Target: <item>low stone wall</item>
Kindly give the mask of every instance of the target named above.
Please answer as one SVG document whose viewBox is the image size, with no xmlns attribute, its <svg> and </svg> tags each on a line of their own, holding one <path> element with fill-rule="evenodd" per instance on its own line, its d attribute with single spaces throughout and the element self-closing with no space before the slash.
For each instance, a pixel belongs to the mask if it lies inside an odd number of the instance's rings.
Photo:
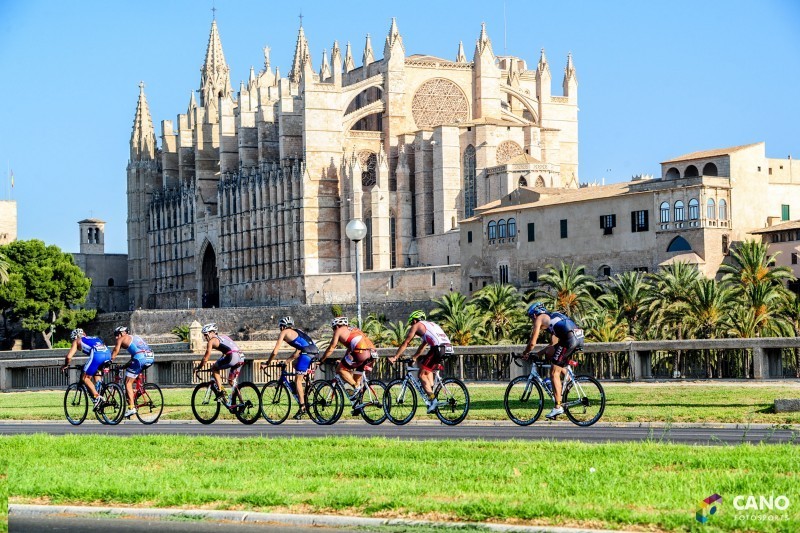
<svg viewBox="0 0 800 533">
<path fill-rule="evenodd" d="M 800 412 L 800 397 L 795 399 L 776 399 L 774 403 L 774 409 L 775 413 L 788 412 Z"/>
</svg>

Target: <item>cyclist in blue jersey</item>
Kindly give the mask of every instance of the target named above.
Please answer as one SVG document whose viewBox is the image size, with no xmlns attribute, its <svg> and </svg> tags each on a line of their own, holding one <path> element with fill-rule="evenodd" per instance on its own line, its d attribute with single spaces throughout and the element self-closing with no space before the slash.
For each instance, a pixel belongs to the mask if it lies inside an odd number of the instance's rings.
<svg viewBox="0 0 800 533">
<path fill-rule="evenodd" d="M 217 327 L 215 323 L 210 323 L 203 326 L 201 332 L 207 343 L 206 351 L 201 361 L 194 370 L 199 370 L 205 365 L 214 349 L 220 351 L 223 355 L 217 359 L 212 368 L 212 373 L 214 378 L 222 400 L 228 405 L 230 405 L 227 392 L 224 388 L 221 379 L 220 370 L 229 369 L 228 378 L 228 384 L 233 387 L 245 361 L 244 355 L 234 341 L 225 335 L 218 334 Z"/>
<path fill-rule="evenodd" d="M 562 378 L 566 373 L 566 369 L 570 356 L 578 349 L 583 347 L 584 341 L 583 330 L 577 327 L 574 321 L 565 314 L 558 312 L 548 312 L 544 305 L 538 301 L 529 306 L 527 314 L 533 322 L 533 330 L 529 341 L 523 354 L 524 358 L 527 359 L 542 331 L 547 330 L 551 335 L 551 344 L 536 355 L 543 354 L 551 359 L 551 376 L 555 406 L 545 417 L 552 419 L 564 413 L 561 403 L 561 390 Z"/>
<path fill-rule="evenodd" d="M 72 345 L 65 357 L 65 362 L 61 369 L 63 372 L 69 367 L 71 359 L 79 350 L 84 354 L 88 356 L 88 362 L 84 365 L 81 379 L 93 399 L 95 409 L 101 406 L 101 399 L 95 387 L 93 378 L 102 364 L 110 360 L 110 352 L 100 337 L 93 337 L 87 336 L 83 329 L 77 328 L 71 331 L 70 338 L 72 341 Z"/>
<path fill-rule="evenodd" d="M 300 404 L 298 412 L 294 415 L 294 419 L 299 420 L 306 412 L 304 400 L 303 375 L 310 371 L 310 366 L 313 358 L 319 354 L 319 349 L 308 334 L 295 326 L 294 321 L 291 316 L 284 316 L 279 322 L 280 334 L 268 360 L 261 366 L 268 366 L 276 356 L 281 343 L 285 342 L 295 349 L 291 357 L 287 359 L 287 363 L 296 360 L 294 367 L 296 373 L 295 377 L 296 389 Z"/>
<path fill-rule="evenodd" d="M 127 326 L 118 326 L 115 330 L 114 334 L 116 339 L 116 344 L 111 354 L 112 362 L 121 349 L 126 349 L 131 356 L 126 373 L 125 385 L 128 401 L 128 408 L 124 415 L 127 418 L 136 414 L 135 403 L 133 388 L 133 382 L 145 368 L 152 365 L 154 361 L 154 356 L 153 352 L 146 342 L 139 336 L 130 334 Z"/>
</svg>

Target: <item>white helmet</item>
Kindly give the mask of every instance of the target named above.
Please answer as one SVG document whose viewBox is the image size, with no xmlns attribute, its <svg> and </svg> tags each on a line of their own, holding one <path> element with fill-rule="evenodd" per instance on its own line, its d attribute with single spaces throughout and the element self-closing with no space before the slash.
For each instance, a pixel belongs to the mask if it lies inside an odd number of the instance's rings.
<svg viewBox="0 0 800 533">
<path fill-rule="evenodd" d="M 347 317 L 341 316 L 339 317 L 335 317 L 331 322 L 331 328 L 335 328 L 339 326 L 347 326 L 349 325 L 349 321 Z"/>
<path fill-rule="evenodd" d="M 279 322 L 279 328 L 283 329 L 284 328 L 290 328 L 294 327 L 295 324 L 293 318 L 290 316 L 286 316 L 282 318 L 281 318 Z"/>
<path fill-rule="evenodd" d="M 70 334 L 70 340 L 74 340 L 73 341 L 77 338 L 86 336 L 84 330 L 80 328 L 75 328 L 77 329 L 72 330 Z"/>
<path fill-rule="evenodd" d="M 213 332 L 217 332 L 217 327 L 215 323 L 208 323 L 202 327 L 201 333 L 205 335 L 213 331 Z"/>
<path fill-rule="evenodd" d="M 126 334 L 130 331 L 129 330 L 127 326 L 119 326 L 115 328 L 114 333 L 115 336 L 119 335 Z"/>
</svg>

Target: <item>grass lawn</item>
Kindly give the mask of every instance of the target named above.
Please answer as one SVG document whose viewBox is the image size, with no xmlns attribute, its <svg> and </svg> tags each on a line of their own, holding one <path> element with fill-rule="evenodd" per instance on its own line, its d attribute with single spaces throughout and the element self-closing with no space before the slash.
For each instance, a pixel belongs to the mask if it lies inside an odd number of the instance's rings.
<svg viewBox="0 0 800 533">
<path fill-rule="evenodd" d="M 33 503 L 183 507 L 434 519 L 678 531 L 800 531 L 800 455 L 792 445 L 705 447 L 654 443 L 593 444 L 552 442 L 404 441 L 383 438 L 251 439 L 169 436 L 128 437 L 31 435 L 0 438 L 0 457 L 15 457 L 9 465 L 9 491 L 12 502 Z M 738 519 L 747 512 L 734 510 L 733 498 L 737 495 L 785 495 L 791 502 L 785 522 Z M 699 501 L 717 492 L 724 498 L 719 510 L 705 526 L 695 521 L 695 508 Z M 87 474 L 79 474 L 79 466 L 89 452 L 94 458 Z"/>
<path fill-rule="evenodd" d="M 6 459 L 0 459 L 0 532 L 7 532 L 8 528 L 8 482 L 7 475 L 8 463 Z"/>
<path fill-rule="evenodd" d="M 800 413 L 772 413 L 775 398 L 800 397 L 800 383 L 792 381 L 772 384 L 720 382 L 696 383 L 604 383 L 608 405 L 601 421 L 612 422 L 648 422 L 653 421 L 800 424 Z M 20 392 L 0 394 L 0 419 L 12 419 L 63 420 L 63 391 L 46 391 L 42 392 Z M 502 401 L 506 385 L 479 384 L 469 383 L 471 406 L 467 420 L 507 420 Z M 164 389 L 164 419 L 193 419 L 190 404 L 191 389 Z M 421 407 L 416 417 L 434 419 L 433 415 L 427 415 Z M 221 417 L 233 418 L 224 408 Z"/>
</svg>

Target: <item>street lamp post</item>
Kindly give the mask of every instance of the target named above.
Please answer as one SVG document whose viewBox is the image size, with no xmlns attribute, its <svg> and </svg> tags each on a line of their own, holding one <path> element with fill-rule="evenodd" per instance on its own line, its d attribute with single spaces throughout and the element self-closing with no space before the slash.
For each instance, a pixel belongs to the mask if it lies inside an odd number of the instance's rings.
<svg viewBox="0 0 800 533">
<path fill-rule="evenodd" d="M 359 248 L 358 243 L 365 238 L 367 231 L 366 225 L 359 219 L 353 219 L 346 225 L 346 234 L 349 239 L 355 243 L 355 263 L 356 283 L 357 317 L 358 326 L 360 329 L 362 322 L 361 303 L 360 284 Z"/>
</svg>

